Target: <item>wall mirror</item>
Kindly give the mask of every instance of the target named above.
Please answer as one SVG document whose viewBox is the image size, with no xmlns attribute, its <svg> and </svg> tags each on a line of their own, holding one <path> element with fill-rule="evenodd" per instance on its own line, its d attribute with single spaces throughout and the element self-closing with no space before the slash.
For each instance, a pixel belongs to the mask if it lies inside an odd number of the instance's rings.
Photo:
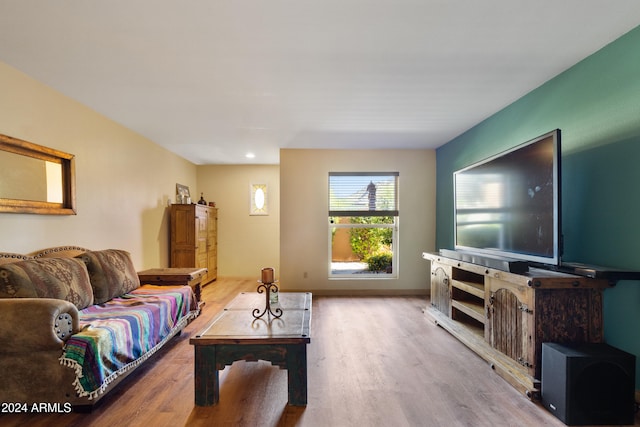
<svg viewBox="0 0 640 427">
<path fill-rule="evenodd" d="M 64 215 L 76 215 L 75 196 L 75 173 L 74 156 L 60 151 L 0 134 L 0 212 Z"/>
</svg>

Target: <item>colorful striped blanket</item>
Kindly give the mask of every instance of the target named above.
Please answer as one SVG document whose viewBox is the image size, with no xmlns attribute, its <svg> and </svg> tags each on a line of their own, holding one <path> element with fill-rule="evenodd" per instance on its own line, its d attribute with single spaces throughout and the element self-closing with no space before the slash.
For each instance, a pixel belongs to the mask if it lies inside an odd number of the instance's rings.
<svg viewBox="0 0 640 427">
<path fill-rule="evenodd" d="M 91 400 L 103 392 L 108 384 L 124 373 L 136 367 L 148 358 L 199 313 L 193 293 L 189 287 L 173 287 L 144 285 L 126 294 L 102 304 L 90 306 L 80 311 L 79 316 L 81 331 L 73 335 L 67 342 L 60 360 L 63 365 L 74 368 L 76 373 L 75 387 L 79 396 L 87 396 Z"/>
</svg>

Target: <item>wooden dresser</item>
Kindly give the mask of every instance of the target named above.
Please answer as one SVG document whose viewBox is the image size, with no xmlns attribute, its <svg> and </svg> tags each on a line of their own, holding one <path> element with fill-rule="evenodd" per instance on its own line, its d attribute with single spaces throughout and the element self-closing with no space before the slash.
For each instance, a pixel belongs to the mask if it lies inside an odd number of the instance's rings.
<svg viewBox="0 0 640 427">
<path fill-rule="evenodd" d="M 173 204 L 170 209 L 170 267 L 182 267 L 207 268 L 207 273 L 201 283 L 205 285 L 217 278 L 217 208 L 195 204 Z"/>
<path fill-rule="evenodd" d="M 423 258 L 431 262 L 431 289 L 430 304 L 425 311 L 437 324 L 449 332 L 488 362 L 495 371 L 517 389 L 533 399 L 539 398 L 541 373 L 541 350 L 543 342 L 602 342 L 603 336 L 602 291 L 610 286 L 610 281 L 533 268 L 523 274 L 515 274 L 429 253 L 423 253 Z"/>
</svg>

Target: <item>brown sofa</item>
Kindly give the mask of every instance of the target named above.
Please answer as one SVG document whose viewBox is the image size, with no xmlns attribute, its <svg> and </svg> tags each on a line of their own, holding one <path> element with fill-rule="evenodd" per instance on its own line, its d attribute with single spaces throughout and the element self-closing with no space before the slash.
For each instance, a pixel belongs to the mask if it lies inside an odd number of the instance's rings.
<svg viewBox="0 0 640 427">
<path fill-rule="evenodd" d="M 93 405 L 132 371 L 183 329 L 189 321 L 198 315 L 198 306 L 192 290 L 189 286 L 173 287 L 141 285 L 128 252 L 119 250 L 92 251 L 76 247 L 58 247 L 27 255 L 0 253 L 0 370 L 2 378 L 0 401 L 31 405 L 54 402 L 64 408 Z"/>
</svg>

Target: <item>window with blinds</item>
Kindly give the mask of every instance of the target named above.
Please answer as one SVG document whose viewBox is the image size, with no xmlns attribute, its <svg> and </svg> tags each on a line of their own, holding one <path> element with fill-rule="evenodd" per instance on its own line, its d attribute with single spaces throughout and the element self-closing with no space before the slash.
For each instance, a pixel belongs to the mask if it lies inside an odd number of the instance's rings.
<svg viewBox="0 0 640 427">
<path fill-rule="evenodd" d="M 399 172 L 365 173 L 341 172 L 329 172 L 329 216 L 399 216 L 398 203 L 398 184 Z"/>
<path fill-rule="evenodd" d="M 397 243 L 399 210 L 398 205 L 398 186 L 399 174 L 395 172 L 329 172 L 329 207 L 328 211 L 329 225 L 328 230 L 330 259 L 329 278 L 346 279 L 397 278 Z"/>
</svg>

